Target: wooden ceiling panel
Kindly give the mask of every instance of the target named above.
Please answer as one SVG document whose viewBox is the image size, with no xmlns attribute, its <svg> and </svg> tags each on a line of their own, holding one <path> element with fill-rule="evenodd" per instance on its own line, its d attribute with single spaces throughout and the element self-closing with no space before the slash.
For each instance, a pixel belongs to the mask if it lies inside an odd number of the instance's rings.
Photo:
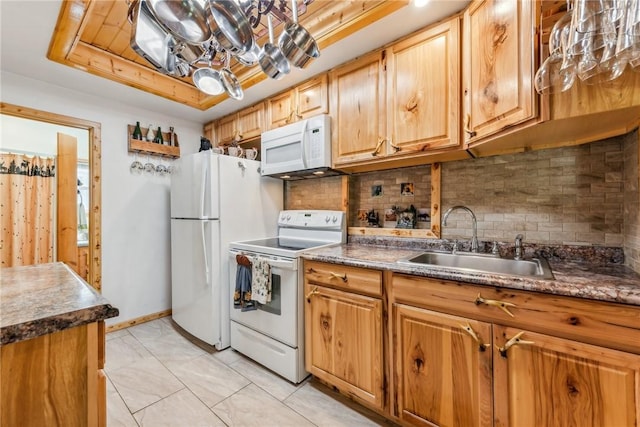
<svg viewBox="0 0 640 427">
<path fill-rule="evenodd" d="M 61 63 L 200 109 L 205 110 L 227 99 L 227 95 L 209 96 L 199 91 L 193 84 L 190 77 L 181 79 L 165 75 L 159 72 L 130 47 L 131 25 L 128 21 L 128 0 L 70 0 L 63 2 L 48 52 L 48 58 Z M 350 35 L 356 31 L 407 5 L 409 0 L 395 1 L 379 1 L 375 0 L 353 1 L 313 0 L 310 4 L 301 6 L 299 22 L 313 35 L 321 49 L 326 47 Z M 233 70 L 245 89 L 267 78 L 258 66 L 247 68 L 234 62 Z M 276 0 L 275 5 L 280 8 L 278 23 L 292 12 L 286 8 L 288 1 Z M 266 38 L 264 23 L 260 23 L 254 32 L 261 36 L 259 44 L 263 44 Z M 276 37 L 280 30 L 276 28 Z"/>
</svg>

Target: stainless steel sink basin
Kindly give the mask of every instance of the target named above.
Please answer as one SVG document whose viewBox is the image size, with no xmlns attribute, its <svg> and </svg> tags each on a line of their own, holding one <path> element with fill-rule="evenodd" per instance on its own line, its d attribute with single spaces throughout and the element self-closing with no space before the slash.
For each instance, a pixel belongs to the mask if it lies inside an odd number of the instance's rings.
<svg viewBox="0 0 640 427">
<path fill-rule="evenodd" d="M 542 258 L 535 258 L 524 260 L 519 260 L 495 257 L 470 253 L 450 253 L 429 251 L 410 258 L 399 260 L 397 262 L 402 264 L 411 265 L 423 265 L 436 266 L 442 268 L 467 272 L 480 272 L 522 277 L 545 279 L 552 279 L 554 278 L 550 268 L 546 260 Z"/>
</svg>

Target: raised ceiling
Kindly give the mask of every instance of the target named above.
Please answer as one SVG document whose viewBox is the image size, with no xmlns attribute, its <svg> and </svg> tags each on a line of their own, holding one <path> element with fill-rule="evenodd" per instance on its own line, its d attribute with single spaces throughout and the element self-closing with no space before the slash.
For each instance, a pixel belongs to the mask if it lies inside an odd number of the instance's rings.
<svg viewBox="0 0 640 427">
<path fill-rule="evenodd" d="M 60 11 L 47 56 L 51 60 L 89 72 L 201 110 L 206 110 L 227 99 L 227 95 L 209 96 L 199 91 L 193 84 L 190 78 L 177 78 L 160 73 L 130 47 L 131 24 L 127 19 L 129 4 L 127 0 L 108 1 L 86 0 L 72 0 L 62 2 Z M 349 36 L 355 32 L 408 5 L 408 1 L 337 1 L 315 0 L 303 8 L 299 21 L 316 39 L 321 50 Z M 234 64 L 233 69 L 245 90 L 267 78 L 257 65 L 250 68 Z M 258 28 L 256 32 L 261 35 L 265 33 Z M 263 45 L 265 36 L 258 43 Z"/>
</svg>

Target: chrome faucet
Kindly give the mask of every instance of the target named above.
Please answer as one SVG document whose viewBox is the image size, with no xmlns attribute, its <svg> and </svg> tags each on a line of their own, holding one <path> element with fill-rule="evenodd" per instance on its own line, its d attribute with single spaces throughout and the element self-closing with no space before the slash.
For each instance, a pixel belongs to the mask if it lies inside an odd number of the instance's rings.
<svg viewBox="0 0 640 427">
<path fill-rule="evenodd" d="M 447 224 L 447 219 L 451 212 L 458 209 L 463 210 L 467 212 L 471 215 L 472 219 L 472 231 L 473 235 L 471 245 L 471 251 L 477 254 L 478 250 L 477 227 L 477 220 L 475 215 L 472 210 L 465 206 L 457 205 L 450 208 L 446 211 L 443 216 L 443 225 L 446 226 Z"/>
<path fill-rule="evenodd" d="M 515 239 L 515 254 L 514 259 L 516 260 L 520 260 L 522 259 L 523 251 L 523 246 L 522 244 L 523 236 L 522 234 L 518 234 Z"/>
</svg>

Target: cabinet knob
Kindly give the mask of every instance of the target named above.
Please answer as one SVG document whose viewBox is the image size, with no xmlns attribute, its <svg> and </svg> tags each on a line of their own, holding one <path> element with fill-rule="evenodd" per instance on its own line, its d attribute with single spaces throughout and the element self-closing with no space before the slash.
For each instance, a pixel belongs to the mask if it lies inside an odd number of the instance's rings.
<svg viewBox="0 0 640 427">
<path fill-rule="evenodd" d="M 401 149 L 401 147 L 396 145 L 394 145 L 392 141 L 390 141 L 390 145 L 394 150 L 395 153 L 399 152 Z"/>
<path fill-rule="evenodd" d="M 481 338 L 473 329 L 468 322 L 464 325 L 460 323 L 460 327 L 472 337 L 476 342 L 479 346 L 479 351 L 483 352 L 488 348 L 490 347 L 490 344 L 483 343 Z"/>
<path fill-rule="evenodd" d="M 348 280 L 346 273 L 341 275 L 341 274 L 330 272 L 330 274 L 331 278 L 335 278 L 340 279 L 344 282 L 346 283 Z"/>
<path fill-rule="evenodd" d="M 316 286 L 306 295 L 306 299 L 309 304 L 311 301 L 311 297 L 315 294 L 317 294 L 321 291 L 318 291 L 318 287 Z"/>
<path fill-rule="evenodd" d="M 511 317 L 515 316 L 509 311 L 508 307 L 516 307 L 516 305 L 512 303 L 497 300 L 485 299 L 481 297 L 481 294 L 478 294 L 476 299 L 474 304 L 479 305 L 483 304 L 499 308 Z"/>
<path fill-rule="evenodd" d="M 524 331 L 521 331 L 506 342 L 503 347 L 496 346 L 502 357 L 505 358 L 507 357 L 507 350 L 515 345 L 531 345 L 536 343 L 532 341 L 521 340 L 523 339 L 519 338 L 524 334 Z"/>
<path fill-rule="evenodd" d="M 471 130 L 470 126 L 471 120 L 470 114 L 467 114 L 465 123 L 464 130 L 468 134 L 469 138 L 472 138 L 476 136 L 477 134 L 475 131 Z"/>
<path fill-rule="evenodd" d="M 379 138 L 379 140 L 376 146 L 374 151 L 370 154 L 372 154 L 372 156 L 377 156 L 379 152 L 381 147 L 386 140 L 383 138 Z"/>
</svg>

